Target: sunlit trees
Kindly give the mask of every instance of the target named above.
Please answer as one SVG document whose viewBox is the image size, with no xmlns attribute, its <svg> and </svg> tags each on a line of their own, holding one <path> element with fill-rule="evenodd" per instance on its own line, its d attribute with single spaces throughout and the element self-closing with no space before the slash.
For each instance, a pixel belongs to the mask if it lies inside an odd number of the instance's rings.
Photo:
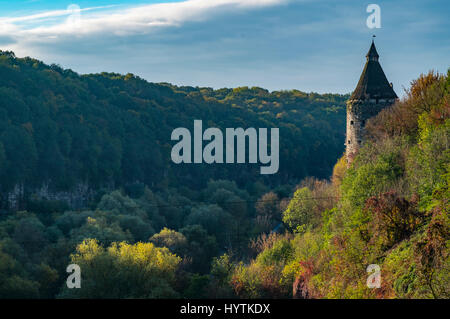
<svg viewBox="0 0 450 319">
<path fill-rule="evenodd" d="M 290 228 L 295 230 L 299 227 L 305 226 L 309 221 L 313 218 L 315 201 L 312 195 L 312 193 L 307 187 L 297 189 L 294 195 L 287 208 L 283 214 L 283 222 L 287 224 Z"/>
<path fill-rule="evenodd" d="M 163 228 L 158 234 L 153 235 L 150 239 L 150 241 L 159 247 L 166 247 L 170 249 L 170 251 L 178 255 L 179 256 L 183 256 L 189 253 L 188 246 L 188 242 L 186 238 L 183 234 L 167 228 Z"/>
<path fill-rule="evenodd" d="M 169 298 L 178 296 L 173 287 L 176 279 L 175 274 L 182 259 L 169 252 L 168 248 L 157 248 L 151 243 L 139 243 L 132 245 L 124 243 L 114 243 L 105 249 L 95 240 L 87 240 L 77 246 L 77 250 L 72 256 L 72 262 L 80 266 L 83 276 L 82 284 L 80 289 L 64 289 L 60 297 L 68 298 Z"/>
</svg>

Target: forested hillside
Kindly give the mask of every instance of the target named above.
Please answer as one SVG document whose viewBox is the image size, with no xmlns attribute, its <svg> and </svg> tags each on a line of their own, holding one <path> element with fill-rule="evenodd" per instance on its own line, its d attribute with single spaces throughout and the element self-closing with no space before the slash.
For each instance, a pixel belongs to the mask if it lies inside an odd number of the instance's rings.
<svg viewBox="0 0 450 319">
<path fill-rule="evenodd" d="M 370 137 L 348 170 L 342 157 L 335 166 L 331 182 L 309 181 L 298 188 L 283 215 L 283 220 L 291 231 L 283 235 L 273 234 L 261 237 L 257 244 L 258 256 L 249 263 L 234 264 L 227 277 L 236 294 L 241 297 L 289 297 L 293 295 L 297 298 L 450 298 L 450 221 L 449 217 L 450 147 L 450 72 L 445 76 L 431 72 L 414 81 L 405 98 L 369 121 L 367 129 Z M 380 288 L 367 288 L 368 275 L 367 270 L 368 265 L 377 265 L 381 277 Z"/>
<path fill-rule="evenodd" d="M 0 298 L 408 298 L 449 298 L 450 276 L 449 244 L 450 240 L 449 200 L 450 160 L 450 77 L 431 72 L 412 82 L 405 98 L 367 122 L 368 138 L 349 168 L 342 157 L 345 125 L 344 104 L 346 96 L 306 94 L 298 91 L 270 92 L 257 88 L 221 89 L 176 87 L 168 84 L 152 84 L 131 75 L 124 76 L 113 74 L 81 75 L 31 59 L 19 59 L 4 51 L 0 56 L 0 166 L 2 191 L 6 192 L 18 183 L 39 187 L 41 183 L 50 181 L 55 189 L 69 189 L 81 180 L 88 183 L 97 191 L 87 207 L 78 211 L 61 202 L 37 197 L 32 192 L 22 210 L 0 210 Z M 193 119 L 201 119 L 211 127 L 280 127 L 280 172 L 272 177 L 260 177 L 259 169 L 243 165 L 201 166 L 173 166 L 170 162 L 170 130 L 180 126 L 191 128 Z M 67 289 L 68 264 L 81 266 L 81 289 Z M 369 264 L 380 266 L 381 287 L 376 289 L 366 287 Z"/>
<path fill-rule="evenodd" d="M 290 194 L 295 183 L 307 176 L 325 177 L 330 175 L 335 160 L 342 154 L 346 96 L 309 94 L 298 91 L 269 92 L 261 88 L 211 89 L 149 83 L 133 75 L 103 74 L 81 75 L 55 65 L 49 66 L 30 58 L 16 58 L 12 52 L 0 52 L 0 297 L 48 297 L 64 296 L 65 269 L 78 245 L 89 239 L 87 244 L 107 247 L 116 242 L 129 243 L 119 249 L 139 249 L 126 262 L 138 263 L 139 257 L 149 261 L 157 255 L 168 256 L 168 264 L 148 265 L 148 270 L 130 269 L 130 276 L 151 276 L 141 291 L 107 291 L 103 289 L 88 293 L 98 297 L 119 296 L 158 297 L 181 296 L 201 282 L 209 272 L 213 258 L 229 251 L 244 258 L 247 254 L 249 239 L 276 227 L 282 221 L 278 215 L 258 216 L 255 208 L 258 198 L 271 190 L 275 191 L 268 201 L 276 205 Z M 240 164 L 214 165 L 174 165 L 170 158 L 172 130 L 178 127 L 192 128 L 194 119 L 203 120 L 204 126 L 221 128 L 276 127 L 280 129 L 280 169 L 277 175 L 260 176 L 259 165 Z M 46 195 L 76 189 L 79 184 L 88 185 L 92 195 L 87 203 L 73 207 L 63 200 Z M 23 197 L 17 206 L 11 209 L 11 195 L 21 189 Z M 84 282 L 89 282 L 89 268 L 83 266 Z M 99 278 L 92 278 L 92 285 L 100 287 Z M 113 279 L 112 269 L 102 269 Z M 44 186 L 49 188 L 47 193 L 37 192 Z M 146 243 L 137 248 L 137 242 Z M 179 279 L 174 281 L 175 270 Z"/>
<path fill-rule="evenodd" d="M 134 184 L 146 185 L 156 190 L 182 186 L 197 190 L 205 186 L 210 179 L 226 179 L 236 181 L 240 187 L 248 189 L 258 181 L 273 187 L 297 181 L 307 176 L 326 177 L 330 174 L 334 162 L 342 153 L 345 122 L 345 101 L 348 96 L 332 94 L 323 95 L 293 91 L 270 92 L 260 88 L 212 89 L 208 88 L 180 87 L 162 83 L 158 84 L 150 83 L 131 74 L 123 75 L 109 73 L 82 75 L 55 65 L 50 66 L 31 58 L 16 58 L 12 52 L 0 52 L 0 192 L 4 195 L 18 185 L 24 185 L 30 192 L 46 183 L 52 191 L 70 190 L 81 182 L 96 190 L 100 188 L 112 189 Z M 233 165 L 175 165 L 170 158 L 170 150 L 174 143 L 170 139 L 172 130 L 181 126 L 192 130 L 194 119 L 203 120 L 204 126 L 221 128 L 280 127 L 280 169 L 277 175 L 261 177 L 258 165 L 237 164 Z"/>
</svg>

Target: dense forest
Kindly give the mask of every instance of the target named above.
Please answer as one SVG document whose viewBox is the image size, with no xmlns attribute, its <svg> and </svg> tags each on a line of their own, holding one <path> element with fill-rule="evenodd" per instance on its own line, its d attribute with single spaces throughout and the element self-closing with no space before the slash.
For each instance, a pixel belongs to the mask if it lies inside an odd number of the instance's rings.
<svg viewBox="0 0 450 319">
<path fill-rule="evenodd" d="M 346 95 L 305 93 L 298 91 L 270 92 L 260 88 L 213 89 L 209 88 L 179 87 L 164 83 L 153 84 L 131 74 L 123 75 L 109 73 L 82 75 L 55 65 L 50 66 L 31 58 L 16 58 L 13 52 L 0 52 L 0 192 L 3 196 L 0 207 L 6 208 L 6 194 L 18 186 L 24 187 L 29 196 L 44 185 L 52 191 L 71 191 L 81 183 L 94 190 L 113 190 L 126 186 L 145 185 L 154 190 L 184 187 L 195 190 L 205 187 L 209 180 L 225 179 L 234 181 L 241 187 L 247 189 L 263 184 L 272 187 L 287 184 L 294 184 L 306 176 L 325 178 L 329 175 L 336 159 L 343 153 Z M 277 175 L 260 176 L 259 165 L 251 164 L 221 165 L 197 165 L 174 164 L 169 156 L 172 147 L 171 132 L 178 127 L 192 128 L 195 119 L 203 121 L 205 127 L 232 128 L 280 128 L 280 169 Z"/>
<path fill-rule="evenodd" d="M 178 87 L 168 84 L 152 84 L 132 75 L 105 74 L 81 75 L 54 65 L 48 66 L 32 58 L 18 59 L 10 52 L 0 54 L 0 174 L 4 208 L 0 213 L 0 298 L 364 298 L 450 298 L 449 221 L 450 137 L 449 76 L 431 72 L 412 82 L 403 99 L 367 122 L 368 138 L 349 168 L 342 157 L 345 123 L 345 101 L 348 96 L 309 94 L 298 91 L 269 92 L 259 88 L 220 89 Z M 280 127 L 280 172 L 273 176 L 260 176 L 258 167 L 249 165 L 196 165 L 178 166 L 170 163 L 170 132 L 177 127 L 191 127 L 194 119 L 201 119 L 211 127 Z M 53 190 L 69 190 L 81 181 L 96 190 L 84 209 L 74 209 L 62 201 L 39 197 L 32 191 L 47 182 Z M 7 209 L 7 195 L 17 184 L 26 185 L 30 192 L 20 209 Z M 81 266 L 81 289 L 69 289 L 66 285 L 68 264 Z M 366 267 L 376 263 L 381 269 L 381 289 L 368 289 Z"/>
</svg>

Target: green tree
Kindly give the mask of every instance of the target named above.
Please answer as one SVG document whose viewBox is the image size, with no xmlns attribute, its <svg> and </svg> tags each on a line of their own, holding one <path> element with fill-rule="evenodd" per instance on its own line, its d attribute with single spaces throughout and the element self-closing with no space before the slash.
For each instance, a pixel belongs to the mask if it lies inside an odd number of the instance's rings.
<svg viewBox="0 0 450 319">
<path fill-rule="evenodd" d="M 151 243 L 139 243 L 132 245 L 124 243 L 114 243 L 107 248 L 103 248 L 96 240 L 87 240 L 77 246 L 77 250 L 71 257 L 71 262 L 80 266 L 82 273 L 81 289 L 70 289 L 64 288 L 59 297 L 66 298 L 169 298 L 178 296 L 175 290 L 176 275 L 175 275 L 181 261 L 180 257 L 170 253 L 167 248 L 157 248 Z"/>
<path fill-rule="evenodd" d="M 315 201 L 312 195 L 312 193 L 307 187 L 297 189 L 287 208 L 283 214 L 283 222 L 287 224 L 291 229 L 297 229 L 308 224 L 312 220 L 314 211 Z"/>
</svg>

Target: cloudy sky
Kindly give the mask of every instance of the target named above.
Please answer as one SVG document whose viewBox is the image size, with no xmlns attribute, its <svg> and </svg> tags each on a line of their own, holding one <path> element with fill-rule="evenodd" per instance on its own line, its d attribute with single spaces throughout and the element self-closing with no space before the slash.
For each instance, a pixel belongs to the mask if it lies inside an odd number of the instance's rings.
<svg viewBox="0 0 450 319">
<path fill-rule="evenodd" d="M 17 56 L 30 56 L 48 63 L 56 63 L 80 73 L 107 72 L 133 73 L 153 82 L 170 82 L 174 84 L 215 87 L 258 86 L 273 90 L 295 88 L 304 91 L 347 93 L 353 90 L 362 70 L 372 34 L 376 34 L 376 43 L 380 56 L 380 62 L 398 94 L 418 75 L 431 69 L 445 72 L 450 65 L 450 0 L 417 1 L 413 0 L 384 1 L 336 0 L 135 0 L 68 1 L 62 0 L 0 0 L 0 50 L 14 50 Z M 381 29 L 368 29 L 366 8 L 372 2 L 381 7 Z"/>
</svg>

